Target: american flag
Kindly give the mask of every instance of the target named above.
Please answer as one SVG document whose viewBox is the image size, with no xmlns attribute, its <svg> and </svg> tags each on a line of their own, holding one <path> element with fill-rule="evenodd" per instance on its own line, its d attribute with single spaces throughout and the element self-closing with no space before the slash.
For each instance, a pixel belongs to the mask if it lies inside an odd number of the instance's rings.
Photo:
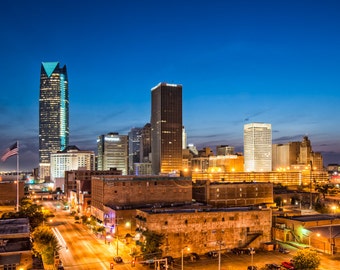
<svg viewBox="0 0 340 270">
<path fill-rule="evenodd" d="M 15 143 L 8 148 L 6 150 L 4 154 L 2 155 L 1 160 L 3 162 L 5 161 L 10 157 L 14 155 L 17 155 L 18 153 L 18 146 L 17 142 Z"/>
</svg>

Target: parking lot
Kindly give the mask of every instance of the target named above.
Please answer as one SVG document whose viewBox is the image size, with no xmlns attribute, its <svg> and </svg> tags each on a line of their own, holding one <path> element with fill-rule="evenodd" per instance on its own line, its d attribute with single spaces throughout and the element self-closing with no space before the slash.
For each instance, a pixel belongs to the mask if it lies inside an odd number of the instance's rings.
<svg viewBox="0 0 340 270">
<path fill-rule="evenodd" d="M 256 251 L 253 257 L 245 252 L 242 254 L 236 254 L 232 252 L 222 253 L 221 258 L 221 270 L 246 270 L 251 264 L 253 259 L 253 265 L 258 267 L 259 269 L 267 264 L 276 264 L 281 266 L 283 262 L 290 262 L 294 255 L 297 249 L 296 248 L 288 247 L 289 253 L 284 253 L 277 251 Z M 185 260 L 184 267 L 185 270 L 190 270 L 194 269 L 201 270 L 214 270 L 218 269 L 218 257 L 208 256 L 202 255 L 199 260 L 195 261 L 189 260 Z M 321 264 L 318 270 L 335 270 L 339 269 L 340 256 L 333 256 L 322 254 L 320 254 L 321 260 Z M 181 269 L 181 260 L 177 258 L 173 266 L 173 269 Z M 281 267 L 282 270 L 286 268 Z"/>
</svg>

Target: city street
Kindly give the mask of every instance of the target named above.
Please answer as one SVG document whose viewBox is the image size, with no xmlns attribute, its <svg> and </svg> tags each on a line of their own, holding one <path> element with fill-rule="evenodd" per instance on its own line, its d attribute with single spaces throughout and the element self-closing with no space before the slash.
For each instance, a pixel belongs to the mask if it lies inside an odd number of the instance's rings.
<svg viewBox="0 0 340 270">
<path fill-rule="evenodd" d="M 44 206 L 55 211 L 56 216 L 50 224 L 50 226 L 59 232 L 62 237 L 60 241 L 62 248 L 60 252 L 60 256 L 65 269 L 87 270 L 106 269 L 110 269 L 110 263 L 113 262 L 113 258 L 117 253 L 117 244 L 116 240 L 111 239 L 111 243 L 105 242 L 105 239 L 97 237 L 87 226 L 80 224 L 76 224 L 73 216 L 67 211 L 56 208 L 57 201 L 44 201 Z M 284 261 L 290 261 L 296 252 L 296 248 L 286 246 L 290 249 L 290 254 L 283 254 L 277 251 L 262 251 L 254 253 L 253 258 L 249 255 L 244 254 L 238 255 L 231 253 L 222 253 L 221 258 L 221 270 L 240 270 L 247 269 L 247 265 L 251 265 L 251 259 L 255 266 L 261 267 L 268 263 L 275 263 L 280 265 Z M 131 269 L 140 270 L 155 269 L 155 266 L 145 266 L 137 262 L 133 268 L 131 265 L 131 257 L 129 256 L 130 250 L 125 244 L 120 241 L 118 243 L 118 255 L 122 257 L 124 262 L 120 264 L 114 263 L 114 270 L 124 270 Z M 212 259 L 202 255 L 199 260 L 194 262 L 187 260 L 184 261 L 184 270 L 190 270 L 194 269 L 201 270 L 214 270 L 218 269 L 218 258 Z M 319 270 L 334 270 L 338 269 L 339 257 L 335 256 L 320 254 L 322 261 Z M 181 258 L 177 258 L 172 269 L 177 270 L 181 269 Z"/>
</svg>

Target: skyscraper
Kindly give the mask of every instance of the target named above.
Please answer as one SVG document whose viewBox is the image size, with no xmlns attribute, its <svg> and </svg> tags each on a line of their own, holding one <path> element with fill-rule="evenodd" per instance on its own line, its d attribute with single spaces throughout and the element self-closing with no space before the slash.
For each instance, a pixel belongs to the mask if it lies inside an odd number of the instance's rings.
<svg viewBox="0 0 340 270">
<path fill-rule="evenodd" d="M 265 172 L 272 171 L 272 133 L 271 124 L 261 123 L 252 123 L 244 125 L 244 165 L 245 171 L 261 172 Z"/>
<path fill-rule="evenodd" d="M 64 150 L 68 146 L 69 138 L 69 107 L 68 80 L 66 66 L 65 64 L 61 69 L 58 62 L 42 62 L 41 66 L 40 81 L 39 115 L 39 173 L 40 179 L 44 180 L 50 176 L 50 154 L 53 153 Z"/>
<path fill-rule="evenodd" d="M 132 175 L 134 171 L 134 163 L 139 163 L 140 161 L 140 152 L 142 128 L 132 128 L 128 134 L 129 144 L 129 148 L 128 146 L 129 152 L 129 174 L 131 174 Z"/>
<path fill-rule="evenodd" d="M 118 170 L 121 170 L 123 175 L 128 175 L 128 135 L 119 135 L 119 133 L 112 132 L 105 135 L 100 135 L 97 140 L 98 152 L 98 158 L 97 162 L 98 170 L 109 170 L 115 168 Z"/>
<path fill-rule="evenodd" d="M 161 83 L 151 89 L 151 140 L 152 168 L 153 174 L 160 174 L 179 173 L 182 169 L 182 89 L 182 85 Z"/>
<path fill-rule="evenodd" d="M 152 124 L 148 123 L 142 128 L 141 134 L 140 149 L 140 162 L 150 162 L 151 156 L 150 158 L 151 148 L 151 125 Z"/>
</svg>

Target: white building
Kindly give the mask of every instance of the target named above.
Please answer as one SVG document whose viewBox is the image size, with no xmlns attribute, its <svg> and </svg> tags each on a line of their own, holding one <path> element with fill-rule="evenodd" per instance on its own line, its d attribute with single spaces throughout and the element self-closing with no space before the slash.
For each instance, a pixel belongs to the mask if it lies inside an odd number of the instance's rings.
<svg viewBox="0 0 340 270">
<path fill-rule="evenodd" d="M 51 154 L 51 181 L 55 183 L 55 187 L 61 187 L 63 191 L 64 183 L 65 171 L 76 170 L 82 170 L 80 169 L 89 170 L 95 170 L 95 155 L 93 151 L 83 151 L 79 150 L 76 146 L 68 146 L 65 150 L 55 153 Z"/>
<path fill-rule="evenodd" d="M 246 172 L 267 172 L 272 171 L 272 133 L 271 124 L 263 123 L 252 123 L 244 125 L 244 168 Z"/>
</svg>

